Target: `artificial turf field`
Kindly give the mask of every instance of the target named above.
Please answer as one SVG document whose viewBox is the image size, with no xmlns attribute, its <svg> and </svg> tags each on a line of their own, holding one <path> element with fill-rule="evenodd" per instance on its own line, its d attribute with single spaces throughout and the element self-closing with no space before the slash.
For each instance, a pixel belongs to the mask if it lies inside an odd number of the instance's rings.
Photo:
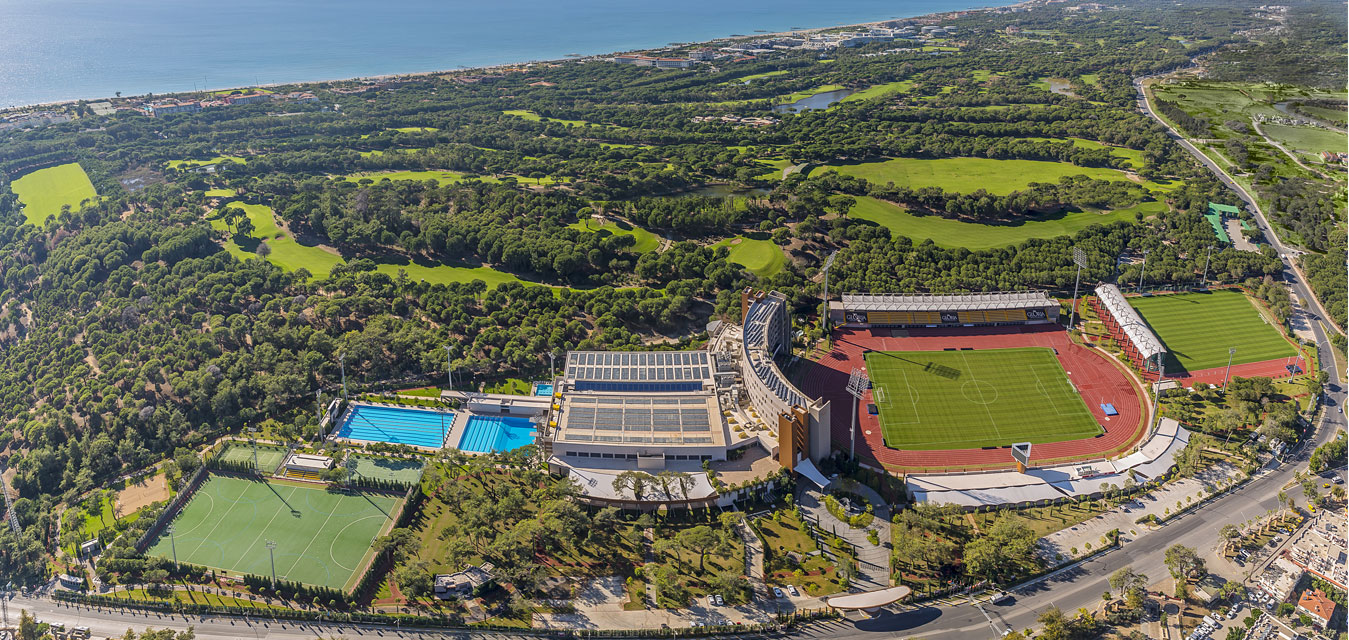
<svg viewBox="0 0 1349 640">
<path fill-rule="evenodd" d="M 271 576 L 267 540 L 277 544 L 274 554 L 277 578 L 311 585 L 342 589 L 349 586 L 371 544 L 390 521 L 390 514 L 400 499 L 379 493 L 337 493 L 298 484 L 252 480 L 225 476 L 210 476 L 172 522 L 178 561 L 230 572 Z M 162 534 L 146 553 L 172 559 L 174 550 L 168 534 Z"/>
<path fill-rule="evenodd" d="M 963 449 L 1010 445 L 1017 442 L 1043 443 L 1088 438 L 1098 435 L 1102 430 L 1048 347 L 953 351 L 869 352 L 865 358 L 886 446 L 914 450 Z"/>
<path fill-rule="evenodd" d="M 1195 371 L 1227 366 L 1229 346 L 1237 349 L 1232 358 L 1232 364 L 1244 364 L 1294 356 L 1297 352 L 1283 337 L 1280 330 L 1269 324 L 1261 313 L 1243 293 L 1233 290 L 1217 290 L 1207 293 L 1189 293 L 1127 298 L 1129 302 L 1168 349 L 1167 370 L 1171 374 L 1180 371 Z"/>
<path fill-rule="evenodd" d="M 285 456 L 286 449 L 272 446 L 258 445 L 256 449 L 256 457 L 258 469 L 265 474 L 269 474 L 281 464 Z M 245 442 L 236 442 L 230 444 L 220 455 L 221 460 L 233 462 L 254 462 L 254 447 Z"/>
</svg>

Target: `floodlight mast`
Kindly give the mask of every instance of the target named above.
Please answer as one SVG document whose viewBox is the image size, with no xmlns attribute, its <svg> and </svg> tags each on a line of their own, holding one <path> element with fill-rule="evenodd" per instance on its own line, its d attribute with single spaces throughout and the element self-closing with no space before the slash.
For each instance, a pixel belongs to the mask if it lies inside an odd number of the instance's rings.
<svg viewBox="0 0 1349 640">
<path fill-rule="evenodd" d="M 447 380 L 450 390 L 454 388 L 452 357 L 452 352 L 450 344 L 443 347 L 445 349 L 447 356 Z"/>
<path fill-rule="evenodd" d="M 1230 372 L 1230 370 L 1236 349 L 1235 347 L 1229 347 L 1229 361 L 1227 365 L 1224 377 L 1223 388 L 1224 394 L 1226 394 Z"/>
<path fill-rule="evenodd" d="M 847 386 L 847 391 L 856 399 L 853 403 L 852 421 L 850 425 L 850 459 L 855 458 L 855 447 L 856 433 L 858 429 L 857 420 L 857 407 L 865 391 L 871 384 L 866 372 L 862 369 L 853 368 Z"/>
<path fill-rule="evenodd" d="M 1211 252 L 1214 245 L 1210 244 L 1207 251 L 1205 265 L 1203 270 L 1203 274 L 1201 280 L 1201 286 L 1206 287 L 1207 283 L 1207 272 L 1210 264 Z"/>
<path fill-rule="evenodd" d="M 1141 292 L 1142 290 L 1144 279 L 1148 254 L 1149 252 L 1146 250 L 1142 251 L 1143 259 L 1141 267 L 1138 287 L 1138 291 Z"/>
<path fill-rule="evenodd" d="M 13 503 L 8 484 L 3 477 L 5 470 L 5 466 L 0 466 L 0 493 L 4 493 L 5 504 L 8 523 L 13 533 L 17 536 L 21 534 L 21 529 Z"/>
<path fill-rule="evenodd" d="M 266 547 L 269 551 L 269 555 L 271 567 L 271 584 L 272 588 L 275 588 L 276 580 L 274 558 L 274 551 L 277 546 L 276 542 L 268 539 L 265 544 Z"/>
<path fill-rule="evenodd" d="M 823 322 L 825 337 L 827 340 L 830 334 L 829 299 L 829 289 L 828 284 L 829 280 L 829 272 L 833 265 L 837 254 L 837 249 L 827 256 L 823 270 L 824 277 L 823 314 Z"/>
<path fill-rule="evenodd" d="M 339 354 L 339 360 L 341 371 L 341 379 L 343 400 L 347 400 L 348 398 L 345 375 L 345 353 L 343 352 Z"/>
<path fill-rule="evenodd" d="M 1073 247 L 1073 260 L 1077 267 L 1077 271 L 1074 289 L 1072 309 L 1070 315 L 1070 321 L 1068 327 L 1070 331 L 1075 324 L 1075 320 L 1078 303 L 1078 298 L 1081 270 L 1086 265 L 1087 259 L 1085 252 L 1079 247 Z"/>
</svg>

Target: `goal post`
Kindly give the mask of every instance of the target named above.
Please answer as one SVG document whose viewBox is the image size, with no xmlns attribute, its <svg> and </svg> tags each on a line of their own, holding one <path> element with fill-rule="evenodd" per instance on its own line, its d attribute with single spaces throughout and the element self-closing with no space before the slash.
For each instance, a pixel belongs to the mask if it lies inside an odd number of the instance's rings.
<svg viewBox="0 0 1349 640">
<path fill-rule="evenodd" d="M 1011 451 L 1012 457 L 1016 463 L 1018 472 L 1025 473 L 1030 463 L 1031 442 L 1022 442 L 1011 445 Z"/>
</svg>

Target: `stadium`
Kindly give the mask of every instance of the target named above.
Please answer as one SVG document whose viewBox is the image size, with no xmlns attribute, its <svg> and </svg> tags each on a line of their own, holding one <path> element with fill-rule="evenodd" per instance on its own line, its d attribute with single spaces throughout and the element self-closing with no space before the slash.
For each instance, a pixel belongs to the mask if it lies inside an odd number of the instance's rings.
<svg viewBox="0 0 1349 640">
<path fill-rule="evenodd" d="M 1147 405 L 1141 382 L 1125 365 L 1097 349 L 1075 343 L 1058 321 L 1062 304 L 1042 292 L 1020 291 L 961 295 L 844 294 L 830 305 L 830 319 L 837 324 L 832 349 L 802 376 L 805 392 L 841 407 L 854 401 L 846 386 L 856 370 L 870 380 L 857 405 L 857 431 L 852 430 L 852 411 L 835 411 L 831 427 L 836 448 L 853 449 L 864 464 L 901 474 L 963 473 L 1013 468 L 1012 443 L 1033 442 L 1029 463 L 1037 467 L 1107 460 L 1128 454 L 1145 436 Z"/>
</svg>

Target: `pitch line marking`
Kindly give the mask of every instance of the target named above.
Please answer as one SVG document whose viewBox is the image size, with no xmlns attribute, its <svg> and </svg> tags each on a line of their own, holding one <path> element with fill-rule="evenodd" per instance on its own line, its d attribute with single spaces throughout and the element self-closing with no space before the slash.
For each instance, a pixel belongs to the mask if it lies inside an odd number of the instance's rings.
<svg viewBox="0 0 1349 640">
<path fill-rule="evenodd" d="M 300 553 L 296 560 L 286 572 L 287 576 L 292 571 L 299 562 L 305 558 L 305 554 L 312 545 L 314 541 L 323 530 L 335 512 L 335 509 L 330 509 L 324 523 L 314 530 L 315 532 L 306 546 Z M 331 506 L 336 507 L 335 503 Z"/>
<path fill-rule="evenodd" d="M 220 518 L 212 528 L 203 538 L 203 541 L 197 545 L 189 555 L 193 555 L 204 543 L 219 526 L 228 519 L 228 515 L 232 512 L 233 508 L 239 504 L 239 501 L 252 485 L 244 482 L 244 488 L 236 498 L 224 515 Z M 214 508 L 214 501 L 212 501 L 211 510 L 207 515 L 212 515 Z"/>
<path fill-rule="evenodd" d="M 252 543 L 246 548 L 244 552 L 234 564 L 236 566 L 240 565 L 245 557 L 247 557 L 256 543 L 267 531 L 270 525 L 281 512 L 286 509 L 277 508 L 272 517 L 264 527 L 259 532 Z M 281 500 L 283 505 L 289 505 L 289 501 L 293 496 L 299 487 L 292 487 L 292 491 L 287 497 Z"/>
<path fill-rule="evenodd" d="M 990 425 L 994 430 L 998 438 L 1002 439 L 1001 431 L 998 427 L 995 419 L 988 404 L 985 404 L 984 407 L 990 421 Z M 960 352 L 962 363 L 969 369 L 968 359 L 964 352 Z M 978 377 L 972 377 L 972 381 L 978 381 Z M 992 386 L 996 389 L 995 385 Z"/>
</svg>

